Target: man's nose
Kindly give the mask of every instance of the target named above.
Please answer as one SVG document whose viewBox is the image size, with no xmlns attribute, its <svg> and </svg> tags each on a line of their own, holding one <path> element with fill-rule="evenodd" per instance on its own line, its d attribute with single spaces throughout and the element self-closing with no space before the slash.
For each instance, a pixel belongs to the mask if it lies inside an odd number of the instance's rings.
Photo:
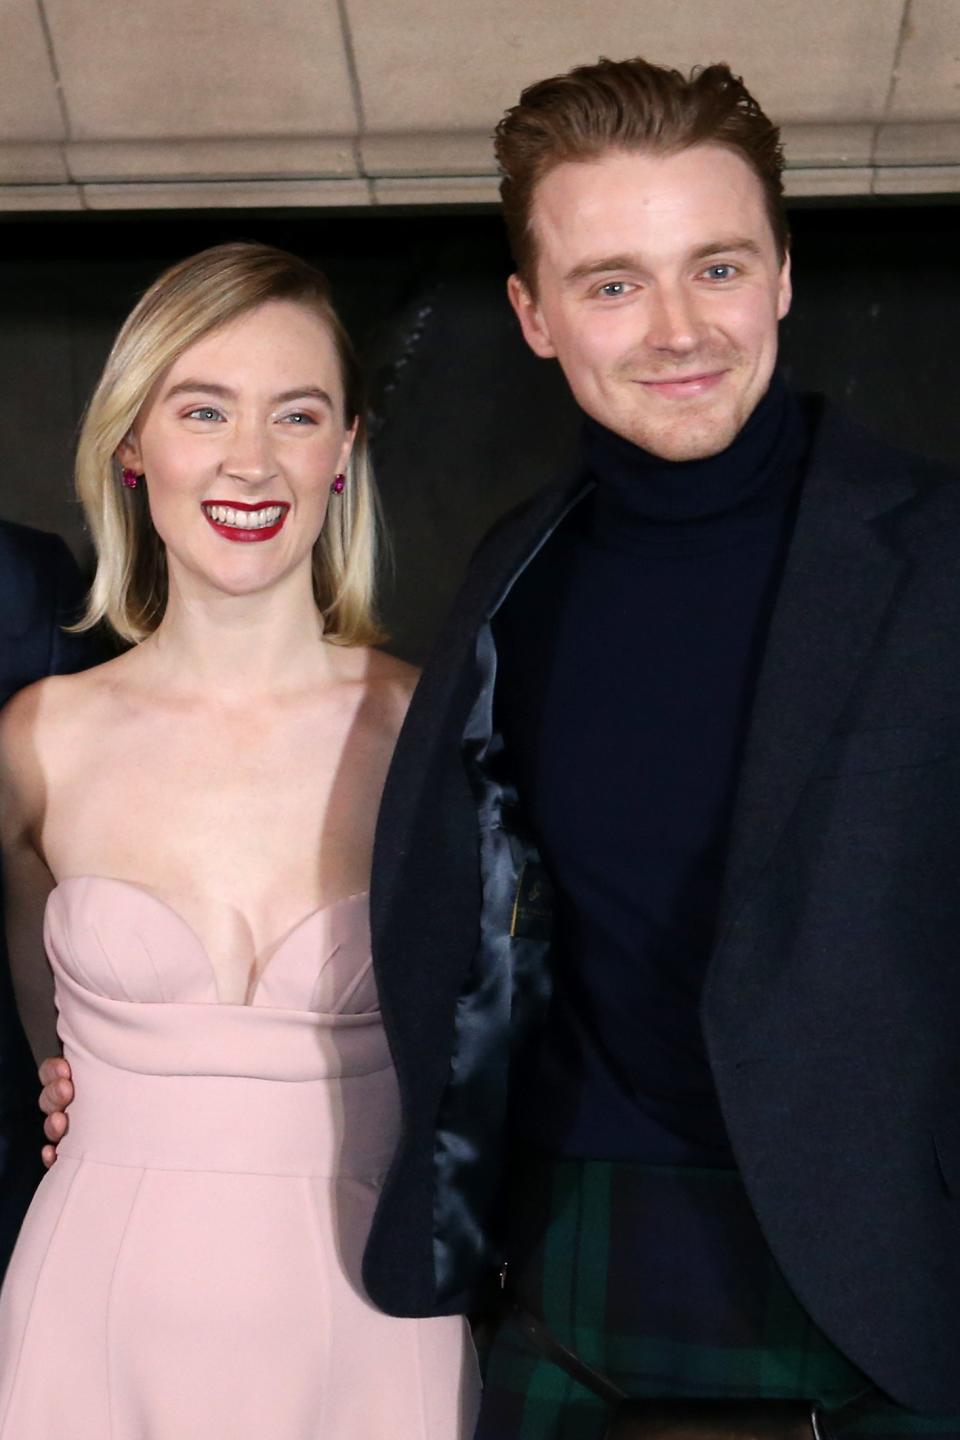
<svg viewBox="0 0 960 1440">
<path fill-rule="evenodd" d="M 278 471 L 269 435 L 262 425 L 253 423 L 241 423 L 232 428 L 228 446 L 223 458 L 223 470 L 231 477 L 249 484 L 260 484 L 273 478 Z"/>
<path fill-rule="evenodd" d="M 656 287 L 649 295 L 647 344 L 656 349 L 676 353 L 686 354 L 695 349 L 701 340 L 702 330 L 696 311 L 695 300 L 682 285 Z"/>
</svg>

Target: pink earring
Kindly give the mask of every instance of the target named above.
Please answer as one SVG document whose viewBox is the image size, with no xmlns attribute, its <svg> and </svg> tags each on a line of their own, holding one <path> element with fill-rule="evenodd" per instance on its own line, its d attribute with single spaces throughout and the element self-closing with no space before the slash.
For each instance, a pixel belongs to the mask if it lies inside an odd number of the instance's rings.
<svg viewBox="0 0 960 1440">
<path fill-rule="evenodd" d="M 339 495 L 344 491 L 346 483 L 346 476 L 342 473 L 338 473 L 333 480 L 331 487 L 332 492 Z"/>
<path fill-rule="evenodd" d="M 126 488 L 134 489 L 137 487 L 139 478 L 137 474 L 134 470 L 127 468 L 123 468 L 121 476 L 122 483 Z"/>
</svg>

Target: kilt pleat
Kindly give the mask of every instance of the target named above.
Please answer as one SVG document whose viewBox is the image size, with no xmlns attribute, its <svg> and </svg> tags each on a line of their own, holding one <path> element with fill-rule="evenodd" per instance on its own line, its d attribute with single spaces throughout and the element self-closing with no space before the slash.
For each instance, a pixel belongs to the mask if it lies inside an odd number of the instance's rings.
<svg viewBox="0 0 960 1440">
<path fill-rule="evenodd" d="M 792 1292 L 770 1252 L 736 1171 L 661 1167 L 618 1162 L 558 1160 L 528 1155 L 518 1169 L 511 1199 L 508 1250 L 508 1293 L 544 1321 L 554 1337 L 632 1396 L 816 1398 L 829 1410 L 868 1389 L 869 1382 L 814 1324 Z M 604 1403 L 539 1354 L 507 1313 L 489 1351 L 477 1440 L 600 1440 L 607 1415 Z M 842 1429 L 842 1440 L 894 1440 L 900 1436 L 938 1436 L 942 1440 L 960 1440 L 960 1420 L 914 1416 L 880 1399 Z"/>
</svg>

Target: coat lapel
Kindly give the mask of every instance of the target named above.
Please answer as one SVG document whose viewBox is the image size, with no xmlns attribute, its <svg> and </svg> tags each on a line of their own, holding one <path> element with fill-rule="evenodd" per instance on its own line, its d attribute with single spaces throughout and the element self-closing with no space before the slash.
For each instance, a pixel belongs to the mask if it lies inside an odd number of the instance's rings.
<svg viewBox="0 0 960 1440">
<path fill-rule="evenodd" d="M 462 736 L 461 729 L 464 705 L 468 711 L 475 697 L 472 688 L 478 633 L 500 605 L 510 586 L 592 482 L 578 465 L 562 483 L 539 494 L 500 521 L 480 544 L 453 608 L 433 648 L 402 727 L 385 785 L 376 828 L 371 889 L 371 920 L 375 939 L 388 930 L 396 898 L 410 881 L 404 866 L 413 849 L 412 836 L 424 797 L 424 779 L 435 751 L 455 742 L 459 754 Z"/>
<path fill-rule="evenodd" d="M 837 722 L 892 598 L 905 560 L 890 539 L 882 517 L 916 493 L 904 461 L 828 408 L 817 428 L 795 528 L 767 642 L 743 762 L 732 829 L 719 934 L 720 939 L 767 862 L 813 768 L 822 745 Z"/>
</svg>

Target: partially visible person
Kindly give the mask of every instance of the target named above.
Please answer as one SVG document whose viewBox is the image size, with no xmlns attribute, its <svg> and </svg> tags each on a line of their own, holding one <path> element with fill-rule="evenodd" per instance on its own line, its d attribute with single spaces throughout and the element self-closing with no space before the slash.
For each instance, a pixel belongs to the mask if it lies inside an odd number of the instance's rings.
<svg viewBox="0 0 960 1440">
<path fill-rule="evenodd" d="M 0 706 L 21 688 L 46 675 L 81 671 L 103 655 L 92 634 L 71 634 L 64 627 L 78 619 L 84 596 L 84 586 L 77 566 L 65 542 L 58 536 L 7 521 L 0 521 Z M 39 1132 L 34 1068 L 14 1007 L 2 930 L 0 925 L 0 1276 L 4 1271 L 29 1199 L 42 1174 L 37 1143 Z M 56 1067 L 44 1071 L 44 1078 L 57 1081 Z M 68 1086 L 57 1092 L 65 1099 L 72 1093 Z M 55 1132 L 65 1124 L 60 1118 L 54 1122 Z"/>
<path fill-rule="evenodd" d="M 77 1088 L 68 1131 L 27 1215 L 0 1300 L 0 1438 L 119 1435 L 164 1440 L 220 1435 L 236 1440 L 467 1440 L 476 1417 L 477 1367 L 463 1317 L 402 1321 L 373 1308 L 360 1281 L 360 1259 L 381 1180 L 398 1142 L 399 1099 L 371 966 L 368 895 L 374 828 L 383 781 L 417 675 L 381 650 L 373 600 L 377 531 L 360 370 L 319 271 L 269 246 L 230 245 L 200 254 L 162 275 L 123 325 L 87 414 L 78 449 L 78 486 L 99 556 L 85 622 L 106 619 L 131 649 L 78 677 L 42 681 L 21 693 L 0 717 L 0 827 L 7 878 L 9 943 L 18 1004 L 36 1056 L 53 1055 L 58 1033 Z"/>
</svg>

